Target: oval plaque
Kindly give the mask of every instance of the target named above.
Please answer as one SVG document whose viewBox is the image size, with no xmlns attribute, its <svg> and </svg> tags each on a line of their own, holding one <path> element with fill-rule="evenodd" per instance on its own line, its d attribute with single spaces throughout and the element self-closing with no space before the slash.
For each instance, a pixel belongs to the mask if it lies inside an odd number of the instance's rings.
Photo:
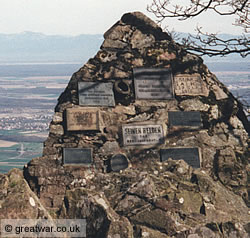
<svg viewBox="0 0 250 238">
<path fill-rule="evenodd" d="M 123 154 L 117 154 L 113 156 L 112 157 L 110 161 L 110 164 L 111 170 L 115 172 L 119 172 L 119 171 L 127 168 L 128 166 L 128 161 L 127 157 Z"/>
</svg>

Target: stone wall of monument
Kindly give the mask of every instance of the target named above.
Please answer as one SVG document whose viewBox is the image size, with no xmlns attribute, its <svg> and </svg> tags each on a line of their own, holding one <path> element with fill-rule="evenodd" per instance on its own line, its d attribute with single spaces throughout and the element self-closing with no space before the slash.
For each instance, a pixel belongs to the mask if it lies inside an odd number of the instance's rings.
<svg viewBox="0 0 250 238">
<path fill-rule="evenodd" d="M 49 136 L 44 144 L 43 157 L 32 160 L 24 170 L 24 174 L 31 187 L 38 195 L 45 206 L 63 217 L 69 217 L 77 213 L 75 205 L 80 202 L 75 193 L 84 198 L 92 212 L 93 206 L 101 200 L 113 211 L 108 213 L 110 225 L 119 217 L 121 224 L 127 224 L 124 233 L 128 234 L 131 227 L 139 232 L 156 227 L 158 233 L 173 235 L 177 230 L 181 231 L 174 222 L 174 216 L 183 227 L 192 227 L 192 222 L 181 218 L 181 212 L 192 219 L 195 226 L 207 224 L 214 219 L 223 224 L 236 218 L 237 208 L 232 208 L 230 219 L 218 214 L 214 210 L 222 211 L 225 207 L 222 202 L 225 191 L 234 199 L 238 198 L 242 211 L 248 203 L 247 181 L 249 170 L 248 132 L 249 126 L 241 105 L 228 90 L 204 64 L 201 58 L 184 50 L 181 45 L 176 43 L 152 21 L 140 13 L 128 13 L 104 34 L 104 41 L 96 55 L 73 75 L 67 87 L 59 98 L 51 124 Z M 147 217 L 168 216 L 169 224 L 151 224 Z M 246 220 L 247 216 L 244 211 L 239 220 Z M 211 190 L 217 192 L 219 197 L 213 197 Z M 143 207 L 149 207 L 148 213 Z M 210 191 L 206 186 L 213 186 Z M 139 210 L 145 215 L 140 216 Z M 89 230 L 99 230 L 93 227 Z M 198 214 L 196 219 L 194 214 Z"/>
</svg>

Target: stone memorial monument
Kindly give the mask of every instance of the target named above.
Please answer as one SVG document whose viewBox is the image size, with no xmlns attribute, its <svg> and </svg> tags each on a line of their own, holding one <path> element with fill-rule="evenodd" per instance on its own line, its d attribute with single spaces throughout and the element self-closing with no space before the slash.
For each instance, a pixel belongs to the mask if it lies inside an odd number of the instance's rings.
<svg viewBox="0 0 250 238">
<path fill-rule="evenodd" d="M 158 238 L 163 237 L 246 237 L 249 226 L 249 216 L 247 206 L 249 206 L 248 180 L 249 176 L 249 123 L 245 115 L 241 104 L 216 77 L 207 67 L 199 56 L 186 51 L 155 23 L 140 12 L 126 14 L 104 34 L 104 41 L 99 50 L 86 64 L 73 74 L 66 89 L 61 95 L 55 108 L 55 116 L 51 122 L 49 135 L 44 143 L 43 156 L 30 161 L 24 169 L 24 177 L 45 208 L 56 218 L 86 219 L 88 237 L 117 237 L 138 238 L 147 237 Z M 1 181 L 7 184 L 13 177 L 3 177 Z M 4 204 L 0 201 L 0 216 L 6 212 L 1 208 Z M 8 195 L 0 193 L 0 199 Z M 185 130 L 194 126 L 195 130 Z M 171 130 L 176 126 L 179 130 Z"/>
</svg>

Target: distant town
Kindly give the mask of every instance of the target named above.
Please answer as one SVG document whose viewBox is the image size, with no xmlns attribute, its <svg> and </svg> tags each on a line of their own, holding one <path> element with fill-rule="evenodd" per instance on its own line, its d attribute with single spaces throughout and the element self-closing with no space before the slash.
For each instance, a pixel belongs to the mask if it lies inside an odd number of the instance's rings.
<svg viewBox="0 0 250 238">
<path fill-rule="evenodd" d="M 20 117 L 13 117 L 11 116 L 3 118 L 0 118 L 0 130 L 13 130 L 32 131 L 43 132 L 48 130 L 49 124 L 50 120 L 51 122 L 52 116 L 50 115 L 33 115 L 29 117 L 18 116 Z"/>
</svg>

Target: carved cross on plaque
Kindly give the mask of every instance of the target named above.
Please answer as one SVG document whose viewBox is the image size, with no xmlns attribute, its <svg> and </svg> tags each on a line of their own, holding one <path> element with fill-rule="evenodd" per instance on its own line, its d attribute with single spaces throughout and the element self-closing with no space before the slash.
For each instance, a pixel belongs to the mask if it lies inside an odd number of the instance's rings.
<svg viewBox="0 0 250 238">
<path fill-rule="evenodd" d="M 166 68 L 135 68 L 133 71 L 134 76 L 134 80 L 135 90 L 136 99 L 153 100 L 159 100 L 172 99 L 173 97 L 172 75 L 171 70 Z"/>
<path fill-rule="evenodd" d="M 174 160 L 178 160 L 182 159 L 188 164 L 194 168 L 200 168 L 200 149 L 198 148 L 168 148 L 166 149 L 161 149 L 160 151 L 161 161 L 163 162 L 169 159 L 170 158 Z"/>
</svg>

